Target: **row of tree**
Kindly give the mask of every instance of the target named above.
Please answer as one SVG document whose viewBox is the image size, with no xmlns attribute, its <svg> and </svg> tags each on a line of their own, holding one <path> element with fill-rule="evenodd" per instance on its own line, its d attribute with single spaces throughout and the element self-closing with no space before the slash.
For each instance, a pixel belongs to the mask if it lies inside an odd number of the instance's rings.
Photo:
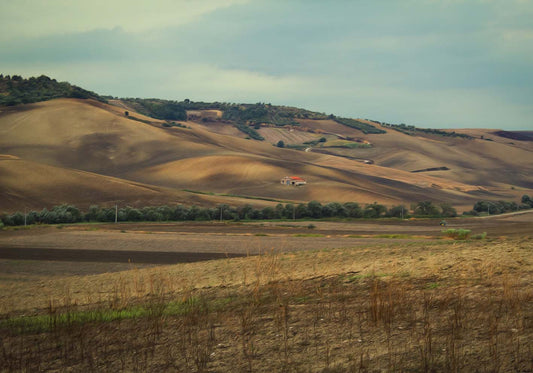
<svg viewBox="0 0 533 373">
<path fill-rule="evenodd" d="M 334 115 L 330 115 L 330 119 L 332 119 L 338 123 L 361 131 L 366 134 L 382 134 L 387 132 L 380 129 L 370 124 L 353 119 L 349 118 L 335 117 Z"/>
<path fill-rule="evenodd" d="M 123 221 L 180 221 L 209 220 L 251 220 L 274 219 L 299 219 L 308 218 L 312 219 L 331 218 L 375 218 L 390 217 L 407 218 L 413 214 L 417 216 L 457 216 L 456 210 L 445 203 L 439 207 L 430 202 L 421 202 L 413 207 L 413 211 L 402 205 L 392 207 L 388 209 L 383 205 L 375 203 L 363 206 L 355 202 L 339 203 L 335 202 L 323 204 L 317 201 L 312 201 L 306 204 L 279 204 L 274 207 L 255 208 L 251 205 L 236 207 L 223 204 L 216 207 L 182 206 L 162 206 L 138 208 L 128 207 L 121 208 L 92 206 L 85 212 L 72 205 L 64 205 L 56 206 L 50 210 L 32 211 L 25 213 L 19 212 L 0 216 L 2 223 L 7 226 L 31 224 L 51 224 L 85 222 L 104 222 Z"/>
<path fill-rule="evenodd" d="M 448 137 L 457 137 L 465 139 L 473 139 L 473 137 L 469 135 L 461 133 L 457 133 L 454 131 L 445 131 L 437 129 L 429 128 L 422 128 L 416 127 L 412 125 L 407 125 L 403 123 L 399 124 L 393 124 L 384 122 L 374 121 L 373 122 L 381 124 L 383 126 L 391 128 L 397 131 L 408 135 L 412 135 L 417 132 L 421 132 L 425 133 Z"/>
<path fill-rule="evenodd" d="M 487 201 L 485 200 L 476 202 L 474 205 L 472 210 L 464 213 L 466 215 L 471 215 L 478 216 L 476 215 L 486 214 L 491 215 L 517 211 L 529 209 L 533 208 L 533 199 L 528 195 L 523 195 L 521 199 L 520 203 L 509 201 Z"/>
<path fill-rule="evenodd" d="M 334 202 L 323 204 L 317 201 L 311 201 L 305 204 L 279 204 L 274 207 L 255 208 L 249 204 L 237 207 L 222 204 L 215 207 L 183 206 L 156 206 L 140 208 L 128 207 L 121 208 L 92 206 L 85 212 L 74 206 L 65 204 L 41 211 L 19 212 L 1 215 L 0 219 L 3 225 L 10 226 L 37 224 L 52 224 L 86 222 L 112 222 L 116 220 L 121 222 L 156 221 L 182 221 L 239 220 L 299 219 L 342 218 L 385 218 L 434 217 L 445 218 L 458 216 L 456 210 L 449 204 L 445 203 L 437 205 L 430 201 L 422 201 L 412 205 L 408 208 L 403 205 L 389 207 L 376 203 L 361 205 L 355 202 L 338 203 Z M 486 212 L 492 214 L 533 208 L 533 199 L 526 195 L 522 199 L 521 204 L 501 201 L 497 202 L 480 201 L 475 204 L 473 210 L 467 214 L 476 215 Z"/>
</svg>

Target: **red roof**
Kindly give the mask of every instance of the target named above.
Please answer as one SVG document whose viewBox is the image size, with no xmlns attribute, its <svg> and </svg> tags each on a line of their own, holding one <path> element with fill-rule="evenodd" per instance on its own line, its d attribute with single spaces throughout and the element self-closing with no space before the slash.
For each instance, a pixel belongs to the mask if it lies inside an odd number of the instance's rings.
<svg viewBox="0 0 533 373">
<path fill-rule="evenodd" d="M 301 181 L 305 181 L 304 179 L 296 176 L 290 176 L 290 179 L 295 180 Z"/>
</svg>

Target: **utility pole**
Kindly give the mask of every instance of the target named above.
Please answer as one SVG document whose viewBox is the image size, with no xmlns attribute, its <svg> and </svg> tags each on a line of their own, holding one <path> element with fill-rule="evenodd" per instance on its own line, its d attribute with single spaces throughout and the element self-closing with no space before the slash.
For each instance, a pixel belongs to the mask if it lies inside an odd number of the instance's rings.
<svg viewBox="0 0 533 373">
<path fill-rule="evenodd" d="M 24 226 L 28 225 L 27 224 L 27 209 L 25 206 L 24 215 Z"/>
<path fill-rule="evenodd" d="M 115 207 L 115 223 L 117 223 L 118 219 L 118 204 L 116 204 Z"/>
<path fill-rule="evenodd" d="M 490 206 L 487 202 L 487 210 L 489 216 L 490 214 Z"/>
<path fill-rule="evenodd" d="M 401 218 L 403 221 L 403 213 L 404 215 L 403 210 L 403 206 L 401 206 Z"/>
<path fill-rule="evenodd" d="M 220 222 L 222 222 L 223 214 L 223 205 L 221 205 L 220 208 Z"/>
<path fill-rule="evenodd" d="M 295 220 L 295 206 L 293 203 L 293 220 Z"/>
</svg>

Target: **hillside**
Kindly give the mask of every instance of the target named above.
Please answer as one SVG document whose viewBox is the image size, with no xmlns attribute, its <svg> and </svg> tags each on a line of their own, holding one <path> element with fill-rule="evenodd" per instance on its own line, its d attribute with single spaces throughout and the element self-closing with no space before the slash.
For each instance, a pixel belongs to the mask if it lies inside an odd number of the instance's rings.
<svg viewBox="0 0 533 373">
<path fill-rule="evenodd" d="M 347 121 L 298 109 L 272 106 L 256 119 L 246 111 L 269 107 L 263 104 L 243 106 L 228 117 L 227 110 L 234 104 L 174 103 L 175 108 L 183 109 L 187 120 L 159 119 L 148 116 L 151 110 L 135 110 L 144 104 L 143 108 L 164 105 L 166 101 L 151 100 L 151 105 L 139 100 L 111 100 L 109 104 L 91 99 L 62 98 L 23 105 L 0 107 L 0 147 L 2 174 L 0 212 L 27 208 L 40 208 L 63 202 L 84 205 L 113 203 L 143 205 L 156 203 L 211 204 L 223 202 L 235 205 L 249 203 L 249 199 L 221 196 L 228 195 L 258 198 L 253 204 L 275 203 L 260 199 L 305 202 L 312 200 L 367 203 L 404 204 L 430 199 L 436 202 L 448 202 L 462 209 L 469 209 L 479 199 L 517 200 L 524 194 L 532 194 L 533 186 L 532 142 L 511 139 L 496 135 L 493 130 L 462 131 L 468 136 L 445 136 L 440 133 L 418 131 L 414 135 L 392 130 L 378 123 L 361 120 Z M 306 178 L 309 184 L 299 188 L 283 186 L 278 181 L 288 174 Z M 254 140 L 236 128 L 236 124 L 249 128 L 266 140 Z M 290 124 L 272 123 L 273 119 L 282 117 L 291 119 Z M 273 146 L 281 140 L 293 149 Z M 357 129 L 357 123 L 368 126 Z"/>
</svg>

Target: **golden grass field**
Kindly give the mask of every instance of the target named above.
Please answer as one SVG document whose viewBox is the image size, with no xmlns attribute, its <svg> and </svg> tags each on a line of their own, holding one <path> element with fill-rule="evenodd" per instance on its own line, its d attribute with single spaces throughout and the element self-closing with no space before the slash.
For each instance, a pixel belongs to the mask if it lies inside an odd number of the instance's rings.
<svg viewBox="0 0 533 373">
<path fill-rule="evenodd" d="M 104 250 L 90 262 L 77 261 L 0 259 L 1 343 L 0 366 L 2 370 L 134 371 L 223 372 L 248 371 L 362 372 L 385 371 L 449 371 L 508 372 L 532 370 L 533 330 L 533 229 L 533 213 L 450 220 L 449 226 L 472 229 L 472 234 L 487 232 L 486 239 L 459 241 L 444 237 L 437 220 L 316 222 L 311 231 L 303 221 L 235 224 L 205 223 L 107 224 L 36 227 L 0 231 L 0 248 L 15 247 L 21 252 L 30 248 L 87 251 L 97 248 Z M 243 257 L 159 266 L 132 262 L 105 262 L 106 252 L 133 250 L 151 251 L 155 257 L 163 251 L 183 252 L 190 251 L 250 254 Z"/>
<path fill-rule="evenodd" d="M 0 113 L 0 168 L 3 176 L 0 185 L 0 211 L 10 212 L 27 208 L 41 209 L 59 203 L 70 203 L 85 208 L 92 204 L 110 205 L 115 204 L 140 206 L 155 203 L 212 203 L 213 199 L 184 191 L 190 190 L 295 201 L 356 201 L 361 203 L 408 204 L 428 199 L 438 202 L 449 202 L 461 210 L 470 209 L 474 202 L 481 199 L 517 200 L 524 194 L 532 194 L 533 181 L 532 142 L 513 141 L 493 135 L 489 130 L 472 130 L 472 135 L 485 137 L 468 140 L 434 136 L 408 136 L 390 129 L 384 135 L 367 135 L 329 120 L 301 120 L 301 126 L 292 129 L 261 128 L 268 141 L 262 142 L 246 139 L 227 123 L 217 122 L 220 113 L 190 113 L 201 117 L 206 114 L 212 121 L 204 123 L 186 122 L 187 128 L 164 128 L 161 122 L 131 111 L 132 115 L 146 122 L 125 118 L 123 103 L 114 99 L 111 105 L 88 100 L 59 99 L 45 102 L 3 109 Z M 271 145 L 281 138 L 288 143 L 320 138 L 327 133 L 329 137 L 346 136 L 371 143 L 373 147 L 362 149 L 328 149 L 333 154 L 323 154 L 278 148 Z M 288 188 L 280 185 L 278 180 L 287 175 L 297 175 L 308 179 L 308 185 L 302 188 Z M 410 171 L 433 167 L 448 167 L 449 171 L 437 171 L 414 173 Z M 239 204 L 243 201 L 218 196 L 216 200 Z M 371 159 L 376 163 L 369 165 L 357 160 Z"/>
</svg>

